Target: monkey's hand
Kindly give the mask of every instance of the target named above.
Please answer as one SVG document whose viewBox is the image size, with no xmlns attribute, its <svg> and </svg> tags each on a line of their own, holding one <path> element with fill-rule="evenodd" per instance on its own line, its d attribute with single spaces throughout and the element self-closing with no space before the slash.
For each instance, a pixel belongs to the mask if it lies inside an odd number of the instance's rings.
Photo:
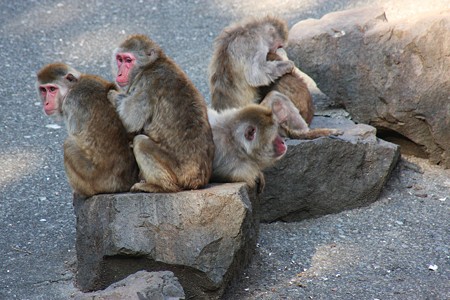
<svg viewBox="0 0 450 300">
<path fill-rule="evenodd" d="M 287 60 L 289 61 L 272 61 L 267 63 L 271 63 L 275 65 L 268 74 L 272 81 L 273 81 L 286 74 L 294 72 L 295 68 L 295 65 L 293 61 Z"/>
<path fill-rule="evenodd" d="M 108 93 L 107 97 L 109 101 L 113 104 L 113 106 L 117 108 L 121 102 L 122 100 L 126 95 L 115 90 L 110 90 Z"/>
<path fill-rule="evenodd" d="M 261 172 L 257 178 L 256 177 L 257 192 L 258 194 L 262 193 L 263 189 L 264 191 L 265 183 L 265 178 L 263 173 Z"/>
</svg>

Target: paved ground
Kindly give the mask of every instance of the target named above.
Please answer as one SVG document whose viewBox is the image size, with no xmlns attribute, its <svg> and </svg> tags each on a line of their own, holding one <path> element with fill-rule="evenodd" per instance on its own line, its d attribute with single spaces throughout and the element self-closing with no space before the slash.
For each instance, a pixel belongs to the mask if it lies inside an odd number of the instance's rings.
<svg viewBox="0 0 450 300">
<path fill-rule="evenodd" d="M 45 117 L 38 101 L 34 85 L 36 71 L 48 62 L 59 61 L 69 63 L 81 71 L 96 74 L 111 79 L 109 61 L 112 49 L 129 33 L 147 33 L 185 70 L 208 99 L 207 70 L 213 39 L 224 26 L 247 15 L 278 14 L 287 20 L 290 26 L 307 17 L 319 17 L 328 12 L 362 6 L 372 1 L 311 1 L 307 0 L 253 1 L 142 1 L 129 2 L 104 0 L 88 1 L 21 1 L 0 1 L 0 42 L 2 78 L 0 82 L 0 299 L 66 299 L 77 290 L 72 285 L 73 276 L 75 225 L 70 188 L 66 181 L 62 161 L 62 143 L 66 135 L 63 123 Z M 276 223 L 262 226 L 258 252 L 248 271 L 230 293 L 229 299 L 407 299 L 450 299 L 450 197 L 450 171 L 427 165 L 426 161 L 410 158 L 400 165 L 378 202 L 369 207 L 293 224 Z"/>
</svg>

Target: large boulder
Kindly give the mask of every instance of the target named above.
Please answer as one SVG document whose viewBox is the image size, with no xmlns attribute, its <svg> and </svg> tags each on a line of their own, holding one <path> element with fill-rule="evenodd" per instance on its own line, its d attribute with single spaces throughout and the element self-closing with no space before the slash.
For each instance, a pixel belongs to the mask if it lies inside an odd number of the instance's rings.
<svg viewBox="0 0 450 300">
<path fill-rule="evenodd" d="M 376 137 L 376 128 L 363 124 L 355 124 L 350 120 L 343 118 L 314 117 L 312 127 L 322 127 L 339 128 L 343 130 L 345 134 L 335 137 L 325 137 L 313 140 L 288 140 L 288 152 L 276 165 L 265 172 L 266 185 L 260 201 L 261 221 L 270 222 L 278 220 L 289 221 L 297 221 L 308 218 L 337 212 L 366 205 L 375 201 L 399 158 L 399 147 Z"/>
<path fill-rule="evenodd" d="M 104 290 L 89 293 L 79 294 L 74 297 L 74 300 L 89 300 L 96 299 L 119 300 L 178 300 L 185 299 L 185 294 L 182 287 L 177 279 L 172 272 L 168 271 L 154 272 L 139 271 L 137 273 L 130 275 L 124 279 L 111 285 Z"/>
<path fill-rule="evenodd" d="M 102 289 L 140 270 L 156 271 L 163 270 L 172 271 L 180 281 L 186 293 L 186 298 L 194 297 L 198 299 L 216 299 L 220 296 L 232 276 L 244 269 L 256 245 L 259 221 L 253 211 L 256 204 L 255 194 L 243 183 L 213 185 L 205 189 L 164 194 L 139 193 L 113 194 L 97 195 L 86 200 L 75 198 L 74 203 L 77 220 L 77 232 L 76 245 L 78 265 L 76 276 L 76 284 L 84 292 Z"/>
<path fill-rule="evenodd" d="M 327 105 L 345 108 L 356 122 L 370 124 L 389 133 L 403 137 L 413 142 L 425 151 L 431 162 L 450 167 L 450 73 L 450 9 L 423 14 L 417 13 L 406 18 L 393 18 L 381 8 L 371 7 L 327 14 L 319 20 L 310 19 L 299 22 L 289 31 L 288 55 L 300 68 L 314 79 L 319 87 L 332 101 Z"/>
</svg>

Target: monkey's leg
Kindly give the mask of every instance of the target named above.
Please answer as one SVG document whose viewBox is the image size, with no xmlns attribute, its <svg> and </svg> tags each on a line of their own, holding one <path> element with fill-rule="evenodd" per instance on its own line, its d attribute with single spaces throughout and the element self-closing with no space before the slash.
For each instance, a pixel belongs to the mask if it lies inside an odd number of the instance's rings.
<svg viewBox="0 0 450 300">
<path fill-rule="evenodd" d="M 89 197 L 99 192 L 95 188 L 96 179 L 95 168 L 91 160 L 88 158 L 86 154 L 71 137 L 68 137 L 64 143 L 64 164 L 67 178 L 71 186 L 76 193 L 86 197 Z"/>
<path fill-rule="evenodd" d="M 141 172 L 142 177 L 145 181 L 133 185 L 130 192 L 138 192 L 140 191 L 157 193 L 166 192 L 177 192 L 181 190 L 178 184 L 177 176 L 173 171 L 171 167 L 173 164 L 174 158 L 171 157 L 166 153 L 160 149 L 159 145 L 154 142 L 147 136 L 142 134 L 135 136 L 133 144 L 133 149 L 135 157 Z"/>
<path fill-rule="evenodd" d="M 262 193 L 265 187 L 265 177 L 263 172 L 260 172 L 260 173 L 257 179 L 256 180 L 257 188 L 257 192 L 258 194 Z"/>
<path fill-rule="evenodd" d="M 342 135 L 343 133 L 344 132 L 338 129 L 322 128 L 313 129 L 299 130 L 287 128 L 283 128 L 286 132 L 288 137 L 292 139 L 304 139 L 309 140 L 314 139 L 325 136 L 336 135 Z"/>
</svg>

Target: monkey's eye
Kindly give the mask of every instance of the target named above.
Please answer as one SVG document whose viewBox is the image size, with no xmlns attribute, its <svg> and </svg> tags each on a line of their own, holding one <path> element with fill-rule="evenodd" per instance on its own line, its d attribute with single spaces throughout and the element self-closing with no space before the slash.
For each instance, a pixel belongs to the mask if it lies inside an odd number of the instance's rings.
<svg viewBox="0 0 450 300">
<path fill-rule="evenodd" d="M 116 59 L 118 62 L 122 63 L 123 61 L 122 57 L 121 56 L 117 56 Z"/>
<path fill-rule="evenodd" d="M 53 92 L 57 89 L 56 88 L 52 86 L 52 87 L 49 88 L 50 91 Z"/>
<path fill-rule="evenodd" d="M 132 59 L 130 58 L 126 58 L 125 62 L 128 63 L 132 63 Z"/>
<path fill-rule="evenodd" d="M 44 87 L 40 87 L 39 89 L 41 93 L 46 93 L 46 88 Z"/>
</svg>

